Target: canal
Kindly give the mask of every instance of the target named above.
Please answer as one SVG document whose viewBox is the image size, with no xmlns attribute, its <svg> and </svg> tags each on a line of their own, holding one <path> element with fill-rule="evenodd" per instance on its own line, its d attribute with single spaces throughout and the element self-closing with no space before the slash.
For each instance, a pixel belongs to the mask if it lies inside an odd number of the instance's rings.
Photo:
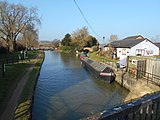
<svg viewBox="0 0 160 120">
<path fill-rule="evenodd" d="M 115 82 L 111 84 L 108 84 L 102 81 L 96 79 L 92 76 L 81 66 L 79 58 L 75 55 L 69 54 L 64 54 L 52 51 L 45 51 L 45 59 L 41 69 L 39 78 L 38 79 L 34 95 L 34 99 L 32 111 L 32 120 L 77 120 L 84 117 L 101 111 L 122 102 L 129 92 L 123 88 Z"/>
</svg>

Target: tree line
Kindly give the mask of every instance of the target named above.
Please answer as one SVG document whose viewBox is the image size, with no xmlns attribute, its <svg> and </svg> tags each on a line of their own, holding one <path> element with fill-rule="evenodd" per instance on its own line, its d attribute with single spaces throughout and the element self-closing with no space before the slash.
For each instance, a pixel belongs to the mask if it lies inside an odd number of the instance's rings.
<svg viewBox="0 0 160 120">
<path fill-rule="evenodd" d="M 99 48 L 99 43 L 97 39 L 93 36 L 89 34 L 88 29 L 87 27 L 83 27 L 74 31 L 70 34 L 70 33 L 65 34 L 64 38 L 62 40 L 56 39 L 55 39 L 51 42 L 51 46 L 49 47 L 57 48 L 61 48 L 59 49 L 65 52 L 66 51 L 72 52 L 76 50 L 80 51 L 85 47 L 92 47 L 94 51 L 97 51 Z M 108 41 L 109 43 L 115 41 L 119 40 L 118 39 L 118 36 L 116 34 L 112 34 L 108 39 Z M 103 43 L 105 46 L 107 42 L 105 41 Z M 106 37 L 103 37 L 103 41 L 105 38 Z"/>
<path fill-rule="evenodd" d="M 61 42 L 62 47 L 63 46 L 62 48 L 67 47 L 70 49 L 75 50 L 81 50 L 85 47 L 89 47 L 98 46 L 99 44 L 97 39 L 91 35 L 89 34 L 88 29 L 87 27 L 83 27 L 80 29 L 78 29 L 72 32 L 74 33 L 71 34 L 67 33 L 64 37 Z"/>
<path fill-rule="evenodd" d="M 0 1 L 0 42 L 4 44 L 7 47 L 8 51 L 15 51 L 17 50 L 19 46 L 18 44 L 22 45 L 23 47 L 28 48 L 32 46 L 38 42 L 38 30 L 37 26 L 41 24 L 40 19 L 37 12 L 38 10 L 34 7 L 27 7 L 21 4 L 11 4 L 6 1 Z"/>
</svg>

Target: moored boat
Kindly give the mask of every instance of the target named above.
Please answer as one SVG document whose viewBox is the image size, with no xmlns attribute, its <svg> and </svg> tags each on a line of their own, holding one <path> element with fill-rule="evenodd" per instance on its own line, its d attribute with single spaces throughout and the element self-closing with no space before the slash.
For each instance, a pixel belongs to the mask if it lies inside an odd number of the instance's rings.
<svg viewBox="0 0 160 120">
<path fill-rule="evenodd" d="M 95 61 L 90 59 L 91 58 L 86 57 L 82 57 L 81 59 L 82 65 L 83 66 L 92 74 L 97 78 L 105 81 L 109 83 L 113 82 L 114 81 L 116 76 L 115 75 L 114 71 L 110 68 L 105 65 L 106 64 L 100 63 Z"/>
</svg>

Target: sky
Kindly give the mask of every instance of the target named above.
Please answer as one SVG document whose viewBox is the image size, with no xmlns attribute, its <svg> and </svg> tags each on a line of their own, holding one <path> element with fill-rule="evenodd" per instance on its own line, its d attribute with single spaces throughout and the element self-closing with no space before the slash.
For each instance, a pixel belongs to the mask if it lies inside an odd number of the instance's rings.
<svg viewBox="0 0 160 120">
<path fill-rule="evenodd" d="M 71 34 L 75 31 L 85 26 L 87 27 L 90 34 L 98 39 L 101 44 L 103 42 L 102 38 L 105 37 L 105 41 L 109 40 L 110 35 L 115 34 L 118 36 L 118 39 L 122 39 L 129 36 L 137 35 L 141 35 L 148 39 L 155 38 L 160 39 L 156 36 L 160 35 L 160 0 L 76 0 L 76 2 L 80 8 L 88 22 L 90 26 L 87 23 L 77 7 L 74 0 L 8 0 L 9 3 L 16 3 L 14 4 L 20 3 L 28 7 L 34 7 L 38 8 L 38 13 L 41 18 L 41 25 L 39 28 L 39 40 L 49 40 L 60 39 L 60 40 L 64 38 L 65 34 L 69 33 Z M 93 30 L 89 27 L 91 26 Z"/>
</svg>

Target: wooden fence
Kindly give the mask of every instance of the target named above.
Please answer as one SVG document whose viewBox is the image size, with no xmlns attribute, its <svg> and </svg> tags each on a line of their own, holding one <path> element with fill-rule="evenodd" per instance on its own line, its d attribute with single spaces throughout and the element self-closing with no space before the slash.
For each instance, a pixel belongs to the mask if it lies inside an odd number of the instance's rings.
<svg viewBox="0 0 160 120">
<path fill-rule="evenodd" d="M 152 59 L 147 59 L 146 70 L 146 72 L 151 73 L 155 75 L 160 75 L 160 60 Z"/>
<path fill-rule="evenodd" d="M 155 74 L 144 71 L 137 69 L 128 67 L 128 69 L 127 69 L 129 74 L 131 74 L 135 79 L 136 77 L 137 81 L 141 79 L 146 80 L 147 85 L 150 83 L 152 83 L 160 87 L 160 75 L 155 75 Z"/>
<path fill-rule="evenodd" d="M 103 112 L 102 113 L 99 118 L 99 120 L 160 120 L 160 92 L 155 93 L 150 95 L 147 95 L 143 97 L 136 100 L 132 101 L 128 103 L 125 103 L 123 104 L 110 109 Z"/>
</svg>

